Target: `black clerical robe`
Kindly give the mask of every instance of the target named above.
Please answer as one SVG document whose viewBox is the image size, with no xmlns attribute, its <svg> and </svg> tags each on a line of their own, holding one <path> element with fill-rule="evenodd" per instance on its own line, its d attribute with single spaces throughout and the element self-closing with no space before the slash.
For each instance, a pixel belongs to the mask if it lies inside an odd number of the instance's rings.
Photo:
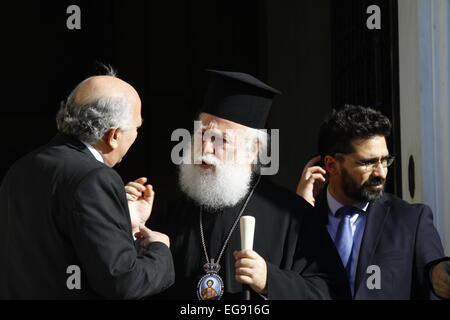
<svg viewBox="0 0 450 320">
<path fill-rule="evenodd" d="M 272 300 L 293 299 L 350 299 L 350 293 L 345 273 L 333 244 L 324 226 L 318 223 L 317 216 L 313 214 L 311 205 L 296 195 L 262 178 L 243 214 L 256 217 L 254 250 L 266 260 L 268 268 L 268 288 L 267 298 Z M 153 213 L 149 224 L 151 228 L 168 234 L 171 240 L 171 248 L 174 259 L 176 276 L 175 285 L 158 297 L 162 299 L 197 299 L 196 292 L 198 280 L 205 274 L 202 268 L 206 261 L 200 234 L 200 208 L 191 201 L 185 199 L 172 203 L 164 209 Z M 231 228 L 243 205 L 244 199 L 236 206 L 217 212 L 203 212 L 203 225 L 205 242 L 209 257 L 217 260 L 221 248 Z M 223 299 L 241 299 L 242 285 L 235 281 L 235 262 L 233 251 L 241 249 L 239 222 L 220 261 L 221 269 L 219 273 L 223 280 L 225 289 Z M 252 299 L 261 297 L 253 292 Z"/>
</svg>

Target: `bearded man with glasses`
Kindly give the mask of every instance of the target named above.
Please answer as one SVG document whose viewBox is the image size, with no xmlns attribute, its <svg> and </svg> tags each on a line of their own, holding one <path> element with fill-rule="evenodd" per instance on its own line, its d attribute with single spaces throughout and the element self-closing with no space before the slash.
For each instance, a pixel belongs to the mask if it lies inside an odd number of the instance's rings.
<svg viewBox="0 0 450 320">
<path fill-rule="evenodd" d="M 321 126 L 318 144 L 320 155 L 306 164 L 296 193 L 316 207 L 317 214 L 322 218 L 341 258 L 354 299 L 358 300 L 379 299 L 427 299 L 439 297 L 448 298 L 450 294 L 450 264 L 445 257 L 440 238 L 433 224 L 433 214 L 428 206 L 421 204 L 410 204 L 393 195 L 384 192 L 388 169 L 395 159 L 388 151 L 386 140 L 391 131 L 391 124 L 388 118 L 379 112 L 369 108 L 347 105 L 341 110 L 332 112 Z M 318 183 L 327 183 L 321 192 L 316 191 Z M 322 159 L 323 167 L 314 165 Z"/>
</svg>

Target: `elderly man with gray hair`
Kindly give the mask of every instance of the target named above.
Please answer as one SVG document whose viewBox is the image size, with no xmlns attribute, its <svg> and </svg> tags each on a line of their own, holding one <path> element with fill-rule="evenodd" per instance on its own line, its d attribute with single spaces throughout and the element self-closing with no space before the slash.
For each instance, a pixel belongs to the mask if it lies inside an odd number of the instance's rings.
<svg viewBox="0 0 450 320">
<path fill-rule="evenodd" d="M 9 170 L 0 188 L 0 299 L 84 299 L 99 298 L 122 299 L 139 299 L 158 293 L 172 285 L 174 280 L 174 270 L 168 236 L 148 229 L 143 225 L 150 216 L 154 194 L 151 186 L 147 186 L 141 197 L 128 206 L 122 178 L 111 168 L 121 161 L 137 137 L 137 129 L 142 125 L 141 110 L 141 101 L 138 94 L 132 86 L 112 75 L 88 78 L 76 87 L 58 113 L 57 117 L 58 135 L 46 145 L 17 161 Z M 133 236 L 140 238 L 137 246 Z"/>
</svg>

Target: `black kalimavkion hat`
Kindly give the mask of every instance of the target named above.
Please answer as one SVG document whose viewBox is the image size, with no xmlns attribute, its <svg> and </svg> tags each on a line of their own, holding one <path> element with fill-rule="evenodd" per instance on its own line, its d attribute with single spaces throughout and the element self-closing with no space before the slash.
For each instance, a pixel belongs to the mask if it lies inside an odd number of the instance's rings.
<svg viewBox="0 0 450 320">
<path fill-rule="evenodd" d="M 208 89 L 205 96 L 202 112 L 208 113 L 218 117 L 238 123 L 251 128 L 260 129 L 265 128 L 266 123 L 270 110 L 274 96 L 282 93 L 259 80 L 249 74 L 223 71 L 213 70 L 206 70 L 210 75 L 210 80 Z"/>
</svg>

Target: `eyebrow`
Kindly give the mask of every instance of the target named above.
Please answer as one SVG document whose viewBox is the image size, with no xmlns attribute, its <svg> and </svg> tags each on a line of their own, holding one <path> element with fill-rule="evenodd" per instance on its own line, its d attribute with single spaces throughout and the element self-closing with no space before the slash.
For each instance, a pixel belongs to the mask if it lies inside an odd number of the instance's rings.
<svg viewBox="0 0 450 320">
<path fill-rule="evenodd" d="M 214 128 L 204 127 L 206 126 L 202 127 L 202 132 L 204 133 L 206 131 L 212 132 L 214 134 L 219 133 L 223 135 L 222 131 L 216 128 Z"/>
<path fill-rule="evenodd" d="M 385 159 L 390 157 L 390 155 L 386 155 L 388 156 L 384 156 L 380 158 L 377 157 L 368 159 L 362 159 L 358 161 L 369 162 L 376 162 L 376 161 Z"/>
<path fill-rule="evenodd" d="M 218 129 L 209 129 L 205 127 L 202 128 L 202 133 L 206 133 L 204 132 L 207 131 L 211 132 L 213 136 L 217 138 L 220 136 L 222 140 L 228 141 L 231 136 L 230 134 L 227 134 L 227 130 L 223 131 Z"/>
</svg>

